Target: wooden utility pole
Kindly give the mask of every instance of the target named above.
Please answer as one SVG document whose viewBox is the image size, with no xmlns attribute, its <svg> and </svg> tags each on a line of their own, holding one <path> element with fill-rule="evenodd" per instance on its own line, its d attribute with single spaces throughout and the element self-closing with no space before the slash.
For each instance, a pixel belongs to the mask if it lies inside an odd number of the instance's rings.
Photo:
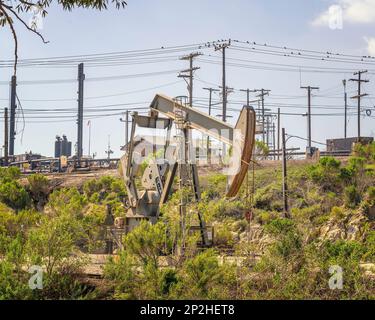
<svg viewBox="0 0 375 320">
<path fill-rule="evenodd" d="M 217 89 L 204 87 L 203 89 L 209 91 L 209 107 L 208 112 L 211 117 L 212 107 L 212 93 L 214 92 L 218 92 L 221 90 Z M 206 145 L 207 151 L 207 162 L 210 166 L 211 164 L 211 155 L 210 138 L 208 134 L 207 137 Z"/>
<path fill-rule="evenodd" d="M 9 139 L 8 116 L 8 108 L 5 108 L 4 111 L 4 166 L 8 166 L 8 157 L 9 143 Z"/>
<path fill-rule="evenodd" d="M 282 128 L 282 157 L 283 157 L 282 161 L 282 165 L 283 185 L 283 190 L 282 188 L 283 194 L 283 201 L 284 211 L 285 217 L 289 218 L 288 198 L 288 194 L 287 177 L 287 168 L 286 149 L 286 139 L 285 128 Z"/>
<path fill-rule="evenodd" d="M 91 154 L 91 120 L 89 120 L 88 123 L 89 128 L 88 147 L 88 155 L 90 158 Z"/>
<path fill-rule="evenodd" d="M 16 107 L 17 109 L 16 103 L 16 99 L 17 95 L 16 90 L 17 84 L 17 80 L 16 76 L 12 76 L 11 80 L 10 99 L 10 115 L 9 146 L 9 154 L 10 156 L 14 156 L 15 136 L 16 134 L 15 129 Z"/>
<path fill-rule="evenodd" d="M 193 147 L 191 130 L 182 125 L 181 131 L 184 137 L 185 153 L 185 160 L 184 165 L 189 165 L 192 179 L 192 184 L 194 192 L 195 200 L 200 202 L 201 195 L 199 187 L 198 176 L 198 172 L 197 167 L 195 161 L 195 152 L 192 158 L 192 154 L 189 151 L 189 145 Z M 202 55 L 202 53 L 196 52 L 180 58 L 180 60 L 189 60 L 189 69 L 181 71 L 178 77 L 184 78 L 184 81 L 187 77 L 189 79 L 188 83 L 189 99 L 189 106 L 193 108 L 193 75 L 194 71 L 200 69 L 199 67 L 193 67 L 193 59 L 198 56 Z M 186 215 L 186 204 L 183 200 L 183 195 L 181 195 L 181 207 L 180 212 L 182 216 L 182 220 L 183 230 L 185 224 L 184 220 Z M 207 240 L 205 236 L 206 234 L 204 230 L 205 226 L 203 219 L 198 211 L 198 216 L 200 223 L 203 243 L 206 244 Z M 182 179 L 182 166 L 179 166 L 180 179 Z M 183 234 L 183 242 L 185 241 L 185 237 Z"/>
<path fill-rule="evenodd" d="M 277 156 L 277 160 L 280 160 L 280 125 L 281 121 L 280 116 L 280 108 L 278 108 L 278 114 L 277 119 L 278 123 L 277 128 L 277 154 L 278 152 Z"/>
<path fill-rule="evenodd" d="M 128 136 L 129 130 L 129 122 L 132 122 L 130 121 L 129 120 L 129 112 L 131 111 L 127 110 L 126 109 L 125 115 L 125 119 L 121 118 L 120 117 L 120 121 L 125 123 L 125 143 L 124 147 L 125 146 L 128 144 L 129 140 Z"/>
<path fill-rule="evenodd" d="M 343 80 L 344 92 L 344 109 L 345 107 L 344 114 L 344 137 L 346 140 L 347 136 L 347 98 L 346 83 L 347 83 L 346 79 Z"/>
<path fill-rule="evenodd" d="M 247 89 L 240 89 L 241 92 L 246 92 L 247 98 L 247 106 L 249 106 L 250 102 L 250 92 L 253 92 L 253 90 Z"/>
<path fill-rule="evenodd" d="M 128 135 L 129 125 L 129 110 L 126 111 L 126 115 L 125 122 L 126 120 L 125 127 L 126 125 L 125 134 L 125 143 L 126 145 L 129 141 Z"/>
<path fill-rule="evenodd" d="M 308 143 L 308 147 L 310 151 L 312 145 L 311 142 L 311 94 L 312 90 L 319 90 L 319 87 L 306 86 L 306 87 L 301 86 L 300 88 L 303 89 L 307 89 L 308 97 L 308 107 L 307 118 L 308 120 L 307 129 L 308 127 L 307 132 L 308 138 L 307 136 Z"/>
<path fill-rule="evenodd" d="M 268 148 L 270 144 L 270 134 L 269 136 L 270 132 L 269 133 L 270 129 L 270 115 L 266 115 L 265 117 L 266 121 L 266 144 Z"/>
<path fill-rule="evenodd" d="M 361 138 L 361 125 L 360 121 L 361 103 L 361 98 L 368 95 L 369 94 L 362 93 L 361 90 L 361 84 L 363 83 L 367 83 L 370 81 L 362 79 L 362 74 L 367 73 L 367 70 L 362 70 L 364 71 L 359 71 L 354 73 L 355 77 L 357 74 L 358 78 L 359 79 L 349 79 L 349 81 L 353 81 L 358 83 L 358 92 L 356 96 L 351 97 L 351 99 L 357 99 L 357 125 L 358 129 L 357 138 L 357 142 L 360 142 Z"/>
<path fill-rule="evenodd" d="M 189 79 L 188 83 L 189 99 L 189 104 L 191 108 L 193 105 L 193 72 L 201 68 L 197 67 L 193 67 L 193 59 L 198 56 L 202 55 L 202 53 L 197 52 L 184 56 L 179 59 L 182 60 L 188 60 L 189 62 L 189 69 L 188 69 L 181 71 L 178 77 L 186 79 L 187 78 Z"/>
<path fill-rule="evenodd" d="M 273 159 L 276 160 L 276 136 L 275 138 L 276 132 L 275 124 L 276 123 L 272 122 L 272 129 L 273 139 L 272 137 L 273 145 Z"/>
<path fill-rule="evenodd" d="M 82 157 L 83 153 L 83 111 L 84 89 L 84 81 L 85 77 L 84 70 L 84 65 L 85 64 L 81 63 L 78 66 L 78 109 L 77 130 L 77 151 L 78 165 L 80 165 L 80 161 Z"/>
<path fill-rule="evenodd" d="M 224 43 L 218 44 L 214 44 L 215 51 L 221 50 L 222 52 L 222 84 L 221 89 L 222 87 L 222 104 L 223 108 L 222 113 L 222 121 L 226 123 L 227 105 L 227 99 L 226 72 L 226 47 L 227 49 L 230 45 L 231 43 L 230 39 L 229 41 Z"/>
<path fill-rule="evenodd" d="M 271 90 L 263 89 L 256 89 L 252 91 L 255 92 L 260 92 L 260 94 L 256 96 L 261 98 L 261 110 L 262 134 L 262 142 L 265 142 L 265 113 L 264 98 L 267 94 L 268 95 Z"/>
</svg>

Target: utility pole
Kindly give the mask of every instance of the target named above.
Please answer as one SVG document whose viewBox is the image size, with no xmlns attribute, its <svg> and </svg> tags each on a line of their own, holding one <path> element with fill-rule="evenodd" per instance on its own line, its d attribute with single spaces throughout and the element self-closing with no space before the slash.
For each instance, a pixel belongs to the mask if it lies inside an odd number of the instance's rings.
<svg viewBox="0 0 375 320">
<path fill-rule="evenodd" d="M 351 99 L 357 99 L 357 125 L 358 129 L 357 138 L 357 142 L 360 142 L 361 138 L 361 126 L 360 122 L 361 102 L 361 98 L 368 95 L 368 94 L 363 93 L 362 95 L 361 90 L 361 84 L 363 83 L 367 83 L 370 81 L 362 79 L 362 74 L 367 73 L 367 70 L 362 70 L 364 71 L 359 71 L 354 73 L 354 76 L 358 75 L 358 79 L 349 79 L 349 81 L 353 81 L 358 83 L 358 92 L 356 96 L 351 97 Z"/>
<path fill-rule="evenodd" d="M 273 144 L 273 159 L 276 160 L 276 137 L 275 139 L 276 131 L 275 124 L 276 123 L 272 122 L 272 128 L 273 140 L 272 138 Z"/>
<path fill-rule="evenodd" d="M 283 157 L 282 161 L 282 165 L 283 185 L 283 190 L 282 188 L 283 194 L 283 201 L 284 211 L 285 217 L 289 218 L 288 198 L 288 193 L 287 178 L 287 174 L 286 145 L 286 141 L 285 128 L 282 128 L 282 157 Z"/>
<path fill-rule="evenodd" d="M 17 92 L 16 94 L 17 81 L 16 76 L 12 76 L 11 80 L 10 99 L 10 128 L 9 137 L 10 137 L 9 142 L 9 154 L 10 156 L 14 156 L 15 135 L 16 135 L 15 129 L 15 125 L 16 109 L 17 108 L 16 104 L 16 100 Z"/>
<path fill-rule="evenodd" d="M 83 111 L 84 89 L 84 81 L 85 77 L 84 70 L 84 65 L 85 64 L 81 63 L 78 66 L 78 109 L 77 130 L 77 153 L 78 163 L 80 166 L 80 161 L 82 157 L 83 153 Z"/>
<path fill-rule="evenodd" d="M 278 152 L 277 156 L 277 160 L 280 160 L 280 121 L 281 123 L 280 114 L 280 108 L 278 108 L 278 114 L 277 119 L 278 123 L 277 128 L 277 152 Z"/>
<path fill-rule="evenodd" d="M 8 118 L 8 108 L 5 108 L 4 111 L 4 166 L 8 166 L 8 157 L 9 143 L 8 139 L 9 137 Z"/>
<path fill-rule="evenodd" d="M 88 121 L 89 132 L 89 136 L 88 151 L 88 156 L 92 155 L 91 154 L 91 120 Z"/>
<path fill-rule="evenodd" d="M 214 92 L 218 92 L 221 90 L 217 89 L 204 87 L 203 89 L 209 91 L 209 107 L 208 112 L 211 117 L 212 105 L 212 93 Z M 211 164 L 211 155 L 210 138 L 208 134 L 207 137 L 206 145 L 207 153 L 207 162 L 210 166 Z"/>
<path fill-rule="evenodd" d="M 250 102 L 250 92 L 253 92 L 253 90 L 247 89 L 240 89 L 241 92 L 246 92 L 247 98 L 247 106 L 249 106 Z"/>
<path fill-rule="evenodd" d="M 107 151 L 104 152 L 107 154 L 108 165 L 110 162 L 110 155 L 114 153 L 113 152 L 111 149 L 110 144 L 110 136 L 108 136 L 108 146 Z"/>
<path fill-rule="evenodd" d="M 223 98 L 222 105 L 222 109 L 223 107 L 222 114 L 222 121 L 226 123 L 227 105 L 227 96 L 226 75 L 226 48 L 230 47 L 231 41 L 230 39 L 229 41 L 224 43 L 218 44 L 214 44 L 215 50 L 216 51 L 222 51 L 222 87 L 221 85 L 222 91 L 222 100 Z"/>
<path fill-rule="evenodd" d="M 126 109 L 125 115 L 125 119 L 121 118 L 119 119 L 120 121 L 125 123 L 125 143 L 124 147 L 125 146 L 128 144 L 129 140 L 128 136 L 129 128 L 129 123 L 132 121 L 129 121 L 129 112 L 131 111 L 127 110 Z"/>
<path fill-rule="evenodd" d="M 216 116 L 223 118 L 222 119 L 222 121 L 225 122 L 227 121 L 227 118 L 231 118 L 233 116 L 227 115 L 226 110 L 227 112 L 227 106 L 226 108 L 227 102 L 227 98 L 230 93 L 233 93 L 234 89 L 227 86 L 224 91 L 225 93 L 225 109 L 223 109 L 223 111 L 225 110 L 225 114 L 224 112 L 221 114 Z M 225 157 L 226 153 L 226 143 L 223 142 L 222 147 L 222 152 L 223 158 Z M 220 89 L 223 89 L 221 88 L 223 87 L 219 86 Z M 222 93 L 223 95 L 223 90 Z"/>
<path fill-rule="evenodd" d="M 344 116 L 344 137 L 346 140 L 347 136 L 347 98 L 346 83 L 347 83 L 346 79 L 343 80 L 344 92 L 344 109 L 345 107 Z"/>
<path fill-rule="evenodd" d="M 126 145 L 129 141 L 128 135 L 129 123 L 129 110 L 127 110 L 126 113 L 126 120 L 125 118 L 126 124 L 126 130 L 125 135 Z"/>
<path fill-rule="evenodd" d="M 202 53 L 197 52 L 184 56 L 179 59 L 182 60 L 188 60 L 189 62 L 189 69 L 184 70 L 180 72 L 181 73 L 177 76 L 180 78 L 189 79 L 188 85 L 189 97 L 189 103 L 190 107 L 193 107 L 193 72 L 196 70 L 200 69 L 200 67 L 193 67 L 193 59 L 198 56 L 202 55 Z"/>
<path fill-rule="evenodd" d="M 189 145 L 193 148 L 193 142 L 191 130 L 184 126 L 181 129 L 184 138 L 185 160 L 184 165 L 188 165 L 190 166 L 193 188 L 196 201 L 200 201 L 201 194 L 199 188 L 198 176 L 198 172 L 197 167 L 195 161 L 195 151 L 193 156 L 191 153 L 191 149 L 189 149 Z M 193 108 L 193 72 L 201 68 L 197 67 L 193 67 L 193 59 L 198 56 L 202 55 L 202 53 L 196 52 L 188 55 L 181 58 L 181 60 L 189 60 L 189 69 L 181 71 L 178 77 L 184 78 L 184 81 L 187 77 L 189 80 L 188 84 L 189 94 L 189 106 Z M 186 205 L 183 194 L 181 197 L 180 210 L 182 231 L 183 233 L 183 244 L 181 249 L 181 253 L 184 254 L 185 238 L 185 231 Z M 206 239 L 203 235 L 206 233 L 203 231 L 204 223 L 198 211 L 198 213 L 203 239 L 203 243 L 206 244 Z M 182 175 L 183 165 L 180 165 L 179 168 L 180 179 L 182 180 Z M 182 185 L 182 181 L 180 181 L 180 188 Z"/>
<path fill-rule="evenodd" d="M 306 87 L 301 86 L 300 88 L 302 89 L 306 89 L 308 94 L 308 110 L 307 114 L 308 120 L 307 130 L 308 140 L 308 146 L 309 152 L 310 152 L 312 144 L 311 143 L 311 96 L 312 90 L 319 90 L 319 87 L 306 86 Z"/>
<path fill-rule="evenodd" d="M 260 94 L 256 96 L 261 98 L 261 110 L 262 134 L 262 141 L 264 144 L 265 140 L 265 113 L 264 98 L 267 94 L 268 95 L 271 90 L 263 89 L 256 89 L 251 92 L 260 92 Z"/>
<path fill-rule="evenodd" d="M 269 136 L 270 132 L 269 133 L 270 129 L 270 115 L 266 115 L 265 120 L 266 118 L 266 143 L 268 148 L 270 145 L 270 134 Z"/>
</svg>

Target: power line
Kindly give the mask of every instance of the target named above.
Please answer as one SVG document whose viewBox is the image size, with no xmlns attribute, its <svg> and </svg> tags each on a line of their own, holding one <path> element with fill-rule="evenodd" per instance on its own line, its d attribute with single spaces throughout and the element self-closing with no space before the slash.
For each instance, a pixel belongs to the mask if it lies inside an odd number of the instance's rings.
<svg viewBox="0 0 375 320">
<path fill-rule="evenodd" d="M 126 75 L 108 76 L 88 78 L 84 81 L 88 82 L 109 81 L 113 80 L 128 79 L 143 77 L 156 76 L 168 74 L 175 74 L 179 70 L 166 70 L 164 71 L 159 71 L 146 73 L 130 74 Z M 70 83 L 74 83 L 78 80 L 74 79 L 51 79 L 47 80 L 36 80 L 18 81 L 16 85 L 36 85 L 41 84 L 48 85 L 59 84 Z M 9 85 L 9 81 L 0 81 L 0 85 Z"/>
</svg>

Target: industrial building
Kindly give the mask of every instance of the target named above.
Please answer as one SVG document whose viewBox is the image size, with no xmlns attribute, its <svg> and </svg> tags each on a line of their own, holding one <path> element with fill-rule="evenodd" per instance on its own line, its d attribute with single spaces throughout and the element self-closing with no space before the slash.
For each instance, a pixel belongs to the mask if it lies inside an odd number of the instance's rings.
<svg viewBox="0 0 375 320">
<path fill-rule="evenodd" d="M 55 158 L 58 158 L 62 156 L 70 157 L 71 155 L 72 144 L 70 140 L 69 142 L 66 136 L 67 135 L 63 135 L 61 139 L 61 137 L 57 135 L 56 137 L 55 146 L 55 150 L 54 154 Z"/>
</svg>

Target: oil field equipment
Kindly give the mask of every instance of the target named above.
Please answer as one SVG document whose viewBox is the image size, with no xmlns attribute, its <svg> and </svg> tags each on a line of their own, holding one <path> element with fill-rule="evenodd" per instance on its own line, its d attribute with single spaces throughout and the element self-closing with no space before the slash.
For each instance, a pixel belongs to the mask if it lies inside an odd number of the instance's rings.
<svg viewBox="0 0 375 320">
<path fill-rule="evenodd" d="M 227 169 L 227 197 L 234 197 L 238 192 L 245 178 L 251 160 L 255 137 L 256 125 L 256 117 L 254 109 L 249 106 L 244 106 L 234 127 L 183 103 L 163 95 L 157 93 L 150 106 L 150 110 L 147 116 L 132 113 L 132 124 L 130 140 L 125 149 L 125 153 L 121 160 L 121 168 L 127 190 L 128 202 L 128 208 L 125 221 L 125 228 L 128 232 L 138 225 L 140 221 L 146 219 L 154 224 L 158 219 L 161 206 L 167 201 L 175 178 L 178 173 L 180 187 L 191 186 L 196 200 L 200 200 L 200 191 L 197 167 L 195 161 L 195 152 L 192 145 L 192 129 L 196 130 L 221 142 L 227 144 L 231 147 L 229 165 Z M 145 144 L 145 140 L 135 135 L 136 128 L 154 129 L 164 132 L 163 145 L 156 138 L 152 141 Z M 207 230 L 204 220 L 198 211 L 199 226 L 203 245 L 209 245 Z M 150 159 L 145 169 L 142 159 L 157 152 L 163 155 L 157 159 Z M 174 125 L 178 133 L 174 138 L 176 142 L 173 147 L 170 142 L 172 125 Z M 143 165 L 143 173 L 141 179 L 142 190 L 137 190 L 136 179 L 141 171 Z M 184 210 L 184 205 L 182 201 L 180 210 Z M 142 143 L 148 147 L 142 147 Z"/>
</svg>

